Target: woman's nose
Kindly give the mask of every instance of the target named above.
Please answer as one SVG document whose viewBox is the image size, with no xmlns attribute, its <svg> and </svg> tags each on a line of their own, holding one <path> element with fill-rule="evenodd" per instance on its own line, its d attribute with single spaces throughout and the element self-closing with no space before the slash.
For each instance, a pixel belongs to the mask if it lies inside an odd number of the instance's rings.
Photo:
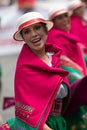
<svg viewBox="0 0 87 130">
<path fill-rule="evenodd" d="M 64 17 L 63 21 L 68 21 L 68 18 L 66 17 Z"/>
<path fill-rule="evenodd" d="M 34 36 L 38 33 L 33 29 L 31 31 L 31 35 Z"/>
</svg>

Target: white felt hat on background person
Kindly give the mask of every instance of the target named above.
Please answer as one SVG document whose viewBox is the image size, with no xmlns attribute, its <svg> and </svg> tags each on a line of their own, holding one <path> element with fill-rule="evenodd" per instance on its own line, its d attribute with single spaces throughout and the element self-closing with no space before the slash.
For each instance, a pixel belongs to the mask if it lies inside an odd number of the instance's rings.
<svg viewBox="0 0 87 130">
<path fill-rule="evenodd" d="M 36 23 L 43 22 L 41 23 L 46 23 L 47 29 L 50 30 L 52 28 L 53 24 L 51 21 L 47 20 L 38 12 L 30 12 L 25 14 L 24 14 L 18 19 L 17 24 L 18 30 L 14 33 L 13 38 L 18 41 L 23 41 L 23 39 L 20 33 L 23 28 L 24 30 L 24 28 Z"/>
<path fill-rule="evenodd" d="M 55 18 L 57 16 L 62 14 L 67 13 L 70 15 L 68 9 L 67 10 L 67 5 L 63 3 L 58 3 L 60 4 L 55 5 L 49 9 L 49 19 L 51 20 Z"/>
<path fill-rule="evenodd" d="M 75 9 L 80 7 L 85 5 L 84 4 L 81 0 L 69 0 L 68 3 L 68 9 L 71 11 L 75 10 Z"/>
</svg>

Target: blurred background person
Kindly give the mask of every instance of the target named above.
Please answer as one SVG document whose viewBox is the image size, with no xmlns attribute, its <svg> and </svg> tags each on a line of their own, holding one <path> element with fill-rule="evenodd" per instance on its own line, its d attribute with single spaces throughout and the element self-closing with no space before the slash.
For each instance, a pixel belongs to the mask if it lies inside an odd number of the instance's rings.
<svg viewBox="0 0 87 130">
<path fill-rule="evenodd" d="M 81 49 L 78 44 L 79 40 L 75 35 L 70 33 L 71 24 L 70 21 L 70 17 L 71 11 L 69 14 L 69 12 L 66 5 L 62 3 L 51 8 L 49 12 L 49 18 L 52 22 L 53 20 L 54 25 L 50 31 L 49 30 L 47 42 L 49 44 L 50 42 L 53 43 L 54 46 L 61 48 L 62 52 L 62 54 L 60 58 L 60 63 L 62 68 L 69 71 L 68 79 L 69 79 L 70 84 L 77 82 L 81 79 L 87 75 L 86 65 L 85 64 L 82 53 Z M 76 130 L 83 130 L 84 127 L 84 130 L 87 130 L 87 119 L 82 117 L 85 117 L 87 112 L 84 106 L 82 106 L 74 113 L 70 115 L 65 118 L 67 122 L 67 129 L 69 130 L 73 130 L 74 127 L 75 129 Z M 86 85 L 85 83 L 84 85 Z M 82 86 L 83 88 L 83 85 Z"/>
<path fill-rule="evenodd" d="M 48 36 L 48 37 L 47 41 L 50 42 L 50 41 L 55 45 L 61 48 L 62 50 L 62 54 L 61 61 L 62 67 L 65 69 L 69 69 L 67 70 L 72 72 L 69 76 L 70 80 L 70 84 L 71 83 L 80 78 L 86 75 L 87 73 L 86 67 L 83 57 L 81 49 L 78 44 L 80 40 L 79 39 L 78 37 L 70 33 L 71 25 L 70 20 L 70 16 L 69 16 L 70 14 L 68 10 L 67 11 L 67 7 L 66 5 L 61 3 L 56 6 L 53 6 L 56 8 L 52 8 L 49 12 L 49 18 L 54 24 L 53 28 L 49 31 Z M 71 68 L 73 68 L 73 72 L 72 70 Z M 75 53 L 76 50 L 76 55 Z M 78 58 L 79 56 L 79 60 Z"/>
<path fill-rule="evenodd" d="M 71 19 L 71 28 L 70 32 L 75 35 L 79 37 L 78 38 L 80 39 L 79 47 L 80 46 L 83 52 L 84 58 L 87 66 L 87 19 L 86 21 L 84 17 L 85 11 L 85 4 L 80 0 L 72 0 L 68 2 L 68 9 L 72 12 Z"/>
<path fill-rule="evenodd" d="M 17 0 L 18 8 L 18 10 L 22 12 L 22 13 L 26 13 L 30 11 L 33 11 L 35 7 L 36 0 Z"/>
</svg>

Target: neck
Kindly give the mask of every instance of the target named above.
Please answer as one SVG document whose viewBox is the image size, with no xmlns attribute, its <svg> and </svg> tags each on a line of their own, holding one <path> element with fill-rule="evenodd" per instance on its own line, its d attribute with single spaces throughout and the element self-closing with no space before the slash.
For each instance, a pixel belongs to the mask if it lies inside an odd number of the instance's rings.
<svg viewBox="0 0 87 130">
<path fill-rule="evenodd" d="M 32 50 L 37 56 L 41 58 L 42 57 L 45 55 L 45 47 L 41 48 L 43 49 L 37 50 Z"/>
<path fill-rule="evenodd" d="M 45 47 L 41 49 L 41 50 L 33 52 L 41 59 L 41 60 L 47 64 L 49 64 L 49 60 L 48 56 L 47 56 L 45 51 Z"/>
</svg>

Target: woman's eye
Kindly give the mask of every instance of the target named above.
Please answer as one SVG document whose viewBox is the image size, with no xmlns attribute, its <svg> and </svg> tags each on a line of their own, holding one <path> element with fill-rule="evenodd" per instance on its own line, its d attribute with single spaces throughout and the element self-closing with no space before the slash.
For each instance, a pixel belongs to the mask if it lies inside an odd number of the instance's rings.
<svg viewBox="0 0 87 130">
<path fill-rule="evenodd" d="M 58 18 L 56 19 L 62 19 L 62 16 L 60 15 L 56 17 Z"/>
<path fill-rule="evenodd" d="M 27 34 L 31 31 L 30 30 L 26 30 L 22 33 Z"/>
<path fill-rule="evenodd" d="M 35 26 L 35 30 L 39 30 L 41 27 L 42 26 Z"/>
<path fill-rule="evenodd" d="M 65 17 L 68 17 L 68 14 L 65 14 Z"/>
</svg>

